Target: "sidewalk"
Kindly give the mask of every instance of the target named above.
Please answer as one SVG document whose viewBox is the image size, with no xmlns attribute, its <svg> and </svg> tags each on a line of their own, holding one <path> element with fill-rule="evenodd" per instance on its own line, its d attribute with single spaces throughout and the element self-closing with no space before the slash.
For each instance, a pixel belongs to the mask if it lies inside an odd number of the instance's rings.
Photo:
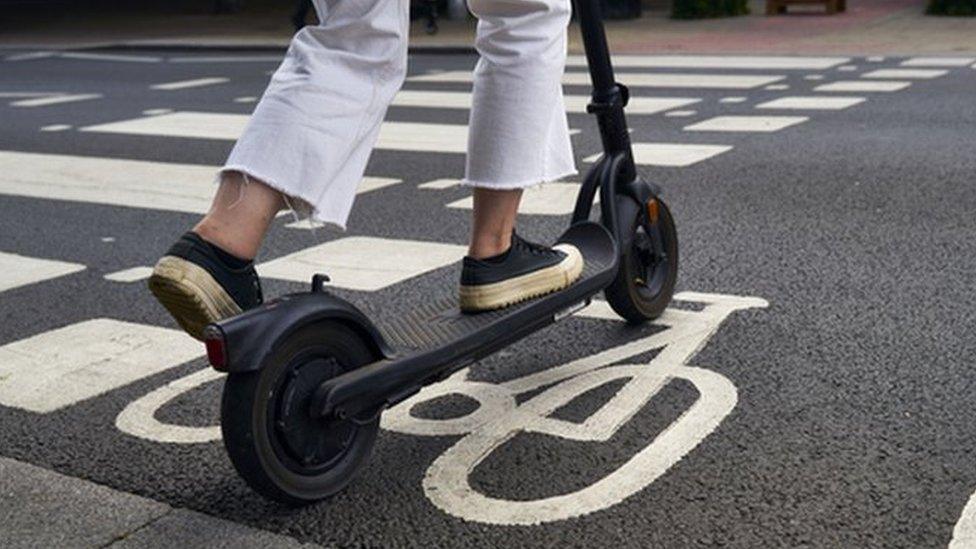
<svg viewBox="0 0 976 549">
<path fill-rule="evenodd" d="M 0 548 L 13 549 L 44 547 L 75 548 L 108 547 L 122 549 L 161 546 L 161 539 L 168 546 L 188 549 L 289 548 L 313 549 L 315 545 L 301 544 L 292 538 L 252 528 L 192 511 L 174 508 L 162 503 L 115 490 L 83 480 L 69 477 L 32 465 L 0 457 Z"/>
<path fill-rule="evenodd" d="M 663 12 L 646 12 L 644 17 L 634 20 L 607 22 L 608 37 L 616 53 L 743 53 L 883 55 L 951 54 L 976 53 L 976 18 L 931 17 L 923 14 L 925 0 L 852 0 L 846 13 L 830 16 L 815 14 L 794 14 L 772 17 L 765 17 L 763 0 L 752 0 L 752 15 L 733 18 L 687 21 L 672 20 Z M 232 15 L 124 15 L 112 14 L 80 15 L 49 21 L 8 20 L 0 29 L 0 48 L 78 48 L 111 46 L 172 47 L 285 48 L 291 34 L 286 3 L 284 9 L 247 11 Z M 424 22 L 417 20 L 412 25 L 411 44 L 416 50 L 471 48 L 474 32 L 474 21 L 442 21 L 440 33 L 431 36 L 424 33 Z M 570 34 L 570 49 L 576 53 L 582 51 L 578 32 L 574 27 Z"/>
</svg>

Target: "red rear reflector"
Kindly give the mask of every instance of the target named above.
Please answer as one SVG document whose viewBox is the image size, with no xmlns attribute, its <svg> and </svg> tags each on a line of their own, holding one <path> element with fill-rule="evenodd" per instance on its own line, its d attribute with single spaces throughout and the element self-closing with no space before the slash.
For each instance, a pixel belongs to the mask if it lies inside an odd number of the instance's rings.
<svg viewBox="0 0 976 549">
<path fill-rule="evenodd" d="M 646 206 L 648 215 L 648 220 L 651 225 L 656 225 L 658 221 L 660 212 L 659 211 L 659 205 L 657 199 L 652 199 L 647 202 Z"/>
<path fill-rule="evenodd" d="M 227 365 L 225 343 L 223 335 L 220 329 L 213 326 L 208 326 L 204 332 L 205 343 L 208 359 L 211 365 L 218 370 L 224 370 Z"/>
</svg>

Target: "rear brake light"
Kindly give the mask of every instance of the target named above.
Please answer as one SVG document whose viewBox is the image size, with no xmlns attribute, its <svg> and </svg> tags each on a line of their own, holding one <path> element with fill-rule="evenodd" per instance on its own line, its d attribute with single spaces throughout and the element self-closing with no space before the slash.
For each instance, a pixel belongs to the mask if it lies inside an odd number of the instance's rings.
<svg viewBox="0 0 976 549">
<path fill-rule="evenodd" d="M 227 356 L 224 335 L 221 329 L 214 325 L 208 325 L 204 331 L 204 338 L 208 359 L 210 363 L 215 369 L 223 371 L 227 366 Z"/>
</svg>

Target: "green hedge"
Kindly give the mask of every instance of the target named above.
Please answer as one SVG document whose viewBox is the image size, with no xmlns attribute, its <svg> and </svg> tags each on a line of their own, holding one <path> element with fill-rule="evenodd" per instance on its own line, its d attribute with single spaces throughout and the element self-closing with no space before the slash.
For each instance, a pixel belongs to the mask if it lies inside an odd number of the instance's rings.
<svg viewBox="0 0 976 549">
<path fill-rule="evenodd" d="M 937 15 L 963 16 L 972 16 L 976 15 L 976 0 L 929 0 L 927 11 L 928 14 Z"/>
<path fill-rule="evenodd" d="M 748 0 L 673 0 L 672 17 L 678 19 L 689 19 L 723 17 L 744 15 L 749 13 Z"/>
</svg>

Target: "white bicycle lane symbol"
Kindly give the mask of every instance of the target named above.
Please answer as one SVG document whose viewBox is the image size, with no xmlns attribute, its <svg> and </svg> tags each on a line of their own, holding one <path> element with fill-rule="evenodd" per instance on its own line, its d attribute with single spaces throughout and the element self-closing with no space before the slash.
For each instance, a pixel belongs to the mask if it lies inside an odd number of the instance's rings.
<svg viewBox="0 0 976 549">
<path fill-rule="evenodd" d="M 655 323 L 666 328 L 643 338 L 530 375 L 498 384 L 468 380 L 468 368 L 427 389 L 383 414 L 383 429 L 420 436 L 462 436 L 457 442 L 432 462 L 422 482 L 426 497 L 442 511 L 465 520 L 504 525 L 529 525 L 568 519 L 608 508 L 649 486 L 707 437 L 736 406 L 737 392 L 733 384 L 719 373 L 688 364 L 729 315 L 742 310 L 768 307 L 768 302 L 760 298 L 686 292 L 676 295 L 674 300 L 702 304 L 701 310 L 668 309 Z M 617 469 L 578 491 L 540 499 L 512 501 L 486 496 L 472 487 L 469 479 L 473 469 L 519 433 L 537 433 L 578 441 L 606 442 L 674 378 L 690 382 L 698 392 L 698 399 L 654 440 Z M 198 443 L 220 439 L 219 426 L 195 427 L 168 424 L 155 419 L 155 413 L 173 399 L 222 375 L 208 368 L 178 379 L 129 404 L 115 421 L 123 432 L 164 443 Z M 550 417 L 552 413 L 582 394 L 616 380 L 628 380 L 614 395 L 581 424 Z M 444 419 L 425 419 L 410 414 L 417 405 L 448 395 L 463 395 L 478 402 L 478 408 L 463 416 Z M 605 303 L 599 302 L 580 313 L 581 317 L 616 318 Z M 645 364 L 616 364 L 627 359 L 657 349 L 661 350 Z M 517 396 L 544 387 L 549 388 L 518 405 Z"/>
</svg>

